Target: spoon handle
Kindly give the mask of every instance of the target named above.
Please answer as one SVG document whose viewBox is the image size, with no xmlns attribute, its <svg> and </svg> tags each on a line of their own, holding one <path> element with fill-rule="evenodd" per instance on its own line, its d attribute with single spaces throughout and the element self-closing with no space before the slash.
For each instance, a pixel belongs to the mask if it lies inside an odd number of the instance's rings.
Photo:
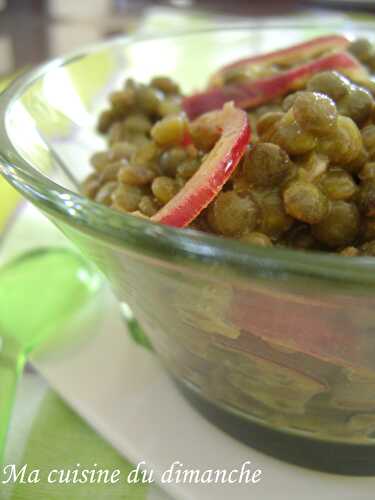
<svg viewBox="0 0 375 500">
<path fill-rule="evenodd" d="M 26 358 L 22 350 L 14 340 L 10 338 L 0 336 L 0 464 L 2 464 L 4 459 L 5 445 L 10 419 L 15 397 L 17 385 L 19 379 L 22 373 Z"/>
</svg>

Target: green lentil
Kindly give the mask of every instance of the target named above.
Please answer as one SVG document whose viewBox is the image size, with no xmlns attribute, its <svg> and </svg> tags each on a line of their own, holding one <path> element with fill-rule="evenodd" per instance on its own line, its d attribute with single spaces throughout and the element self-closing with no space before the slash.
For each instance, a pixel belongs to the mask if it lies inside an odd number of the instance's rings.
<svg viewBox="0 0 375 500">
<path fill-rule="evenodd" d="M 242 242 L 259 246 L 264 247 L 270 247 L 274 246 L 270 238 L 265 234 L 258 232 L 250 232 L 250 233 L 243 235 L 240 239 Z"/>
<path fill-rule="evenodd" d="M 187 124 L 184 116 L 178 115 L 171 115 L 173 116 L 168 116 L 157 122 L 153 127 L 151 131 L 151 135 L 155 142 L 161 146 L 170 146 L 177 145 L 181 144 L 184 138 L 185 133 Z"/>
<path fill-rule="evenodd" d="M 301 128 L 294 118 L 293 109 L 292 107 L 277 124 L 277 126 L 274 137 L 272 139 L 290 155 L 298 155 L 306 153 L 314 149 L 317 143 L 316 137 L 309 132 Z"/>
<path fill-rule="evenodd" d="M 108 131 L 109 132 L 108 137 L 108 141 L 110 145 L 123 141 L 125 139 L 124 135 L 123 126 L 121 122 L 116 122 L 112 124 L 111 125 Z"/>
<path fill-rule="evenodd" d="M 200 163 L 198 159 L 189 159 L 191 160 L 186 160 L 178 165 L 176 173 L 178 177 L 182 177 L 184 179 L 188 179 L 190 178 L 195 174 L 198 169 L 200 165 Z"/>
<path fill-rule="evenodd" d="M 339 101 L 338 105 L 338 109 L 341 115 L 348 116 L 355 122 L 360 125 L 367 121 L 370 116 L 372 111 L 373 99 L 370 93 L 365 88 L 355 87 L 345 96 Z"/>
<path fill-rule="evenodd" d="M 363 143 L 368 153 L 371 160 L 375 160 L 375 125 L 371 125 L 373 124 L 367 126 L 362 129 L 362 135 Z"/>
<path fill-rule="evenodd" d="M 120 115 L 124 115 L 130 110 L 131 110 L 135 103 L 135 93 L 133 89 L 128 89 L 114 92 L 110 95 L 110 102 L 113 110 L 114 110 Z"/>
<path fill-rule="evenodd" d="M 354 204 L 343 201 L 335 201 L 331 203 L 330 211 L 327 216 L 318 224 L 312 226 L 312 234 L 317 240 L 331 248 L 335 248 L 344 247 L 353 243 L 358 235 L 360 227 L 360 219 L 358 209 Z"/>
<path fill-rule="evenodd" d="M 115 113 L 111 110 L 105 110 L 100 114 L 97 127 L 98 131 L 103 134 L 108 132 L 110 128 L 114 122 L 116 118 L 116 117 Z"/>
<path fill-rule="evenodd" d="M 158 114 L 160 106 L 163 101 L 163 93 L 158 89 L 151 86 L 141 86 L 136 93 L 136 101 L 137 105 L 144 113 L 154 115 Z"/>
<path fill-rule="evenodd" d="M 286 213 L 281 195 L 278 191 L 269 191 L 271 192 L 262 193 L 258 198 L 261 211 L 261 215 L 257 229 L 259 231 L 269 236 L 272 240 L 276 240 L 287 231 L 291 228 L 294 223 L 294 221 L 292 217 Z"/>
<path fill-rule="evenodd" d="M 257 132 L 262 141 L 266 142 L 272 139 L 272 137 L 276 130 L 278 122 L 283 118 L 284 114 L 281 112 L 269 112 L 262 115 L 257 121 L 256 128 L 257 126 Z"/>
<path fill-rule="evenodd" d="M 155 77 L 151 80 L 150 85 L 155 88 L 160 90 L 166 94 L 178 94 L 180 93 L 179 86 L 171 79 L 167 77 L 161 76 L 157 76 L 159 77 Z"/>
<path fill-rule="evenodd" d="M 362 180 L 375 179 L 375 162 L 367 162 L 363 167 L 360 172 L 359 174 L 359 178 Z"/>
<path fill-rule="evenodd" d="M 243 172 L 246 179 L 250 184 L 259 187 L 272 187 L 278 185 L 285 179 L 289 172 L 290 168 L 290 161 L 288 155 L 277 145 L 269 143 L 259 143 L 249 150 L 245 155 L 242 164 Z"/>
<path fill-rule="evenodd" d="M 373 49 L 371 44 L 367 39 L 363 38 L 359 38 L 354 41 L 349 45 L 348 50 L 354 55 L 361 61 L 364 62 L 368 60 L 372 54 L 373 53 Z"/>
<path fill-rule="evenodd" d="M 324 175 L 320 181 L 320 187 L 323 192 L 329 199 L 334 200 L 350 200 L 355 195 L 358 190 L 358 187 L 352 176 L 349 173 L 342 169 L 336 168 L 337 169 L 332 169 Z"/>
<path fill-rule="evenodd" d="M 98 174 L 94 172 L 87 177 L 82 184 L 82 191 L 84 195 L 91 199 L 95 199 L 95 197 L 97 193 L 101 186 L 101 183 Z"/>
<path fill-rule="evenodd" d="M 290 185 L 285 190 L 283 196 L 285 209 L 287 213 L 296 219 L 311 224 L 316 224 L 322 220 L 328 214 L 329 206 L 328 199 L 314 184 L 297 180 L 290 183 Z"/>
<path fill-rule="evenodd" d="M 350 257 L 358 256 L 360 253 L 359 249 L 353 246 L 351 246 L 344 248 L 340 253 L 340 255 Z"/>
<path fill-rule="evenodd" d="M 305 93 L 302 91 L 297 91 L 286 96 L 283 101 L 282 104 L 282 110 L 285 112 L 289 111 L 292 107 L 294 104 L 296 99 L 299 95 Z"/>
<path fill-rule="evenodd" d="M 371 241 L 361 245 L 360 250 L 360 255 L 365 256 L 375 256 L 375 241 Z"/>
<path fill-rule="evenodd" d="M 155 177 L 155 173 L 151 170 L 145 167 L 132 164 L 128 164 L 123 166 L 119 169 L 117 177 L 120 182 L 134 186 L 141 186 L 149 184 Z"/>
<path fill-rule="evenodd" d="M 147 196 L 144 196 L 140 199 L 138 207 L 141 212 L 145 215 L 149 217 L 152 217 L 158 210 L 158 206 L 155 202 L 151 197 L 146 195 Z"/>
<path fill-rule="evenodd" d="M 368 179 L 361 182 L 360 188 L 358 196 L 358 205 L 360 210 L 364 215 L 369 216 L 375 216 L 375 179 Z"/>
<path fill-rule="evenodd" d="M 189 129 L 192 140 L 195 146 L 199 149 L 203 151 L 210 151 L 215 144 L 220 138 L 221 132 L 211 120 L 207 119 L 207 115 L 204 116 L 196 120 L 191 124 Z"/>
<path fill-rule="evenodd" d="M 152 126 L 151 122 L 148 117 L 142 114 L 131 114 L 124 120 L 123 125 L 123 129 L 125 132 L 130 132 L 142 134 L 146 134 L 150 131 Z"/>
<path fill-rule="evenodd" d="M 173 179 L 165 176 L 161 176 L 155 178 L 152 183 L 151 188 L 153 193 L 156 198 L 161 204 L 165 204 L 170 201 L 177 192 L 178 191 L 176 183 Z"/>
<path fill-rule="evenodd" d="M 247 196 L 241 196 L 231 190 L 227 192 L 221 192 L 217 197 L 211 206 L 209 214 L 209 222 L 213 230 L 226 236 L 240 235 L 245 231 L 252 231 L 256 226 L 258 215 L 258 207 L 251 197 Z"/>
<path fill-rule="evenodd" d="M 187 152 L 185 148 L 181 147 L 175 147 L 168 149 L 163 152 L 160 157 L 160 164 L 163 174 L 170 176 L 175 176 L 177 171 L 177 167 L 187 159 Z"/>
<path fill-rule="evenodd" d="M 128 163 L 126 159 L 125 159 L 112 163 L 108 163 L 106 167 L 104 167 L 100 173 L 100 182 L 103 183 L 110 181 L 116 181 L 117 179 L 118 173 L 121 168 Z"/>
<path fill-rule="evenodd" d="M 120 183 L 113 192 L 111 197 L 112 199 L 112 208 L 122 211 L 127 212 L 133 212 L 137 210 L 140 202 L 142 198 L 143 194 L 142 190 L 138 187 Z"/>
<path fill-rule="evenodd" d="M 328 134 L 336 128 L 338 115 L 335 103 L 331 98 L 323 94 L 315 92 L 300 92 L 296 97 L 292 107 L 294 116 L 298 125 L 304 130 L 313 134 L 321 136 L 322 135 Z"/>
<path fill-rule="evenodd" d="M 360 131 L 354 121 L 347 117 L 339 116 L 337 122 L 337 128 L 332 134 L 320 138 L 318 148 L 320 152 L 328 156 L 332 163 L 339 165 L 344 165 L 349 163 L 360 155 L 362 147 L 362 140 Z"/>
<path fill-rule="evenodd" d="M 307 91 L 318 92 L 324 94 L 328 96 L 336 102 L 345 96 L 350 90 L 351 84 L 349 80 L 345 77 L 339 73 L 334 71 L 325 71 L 317 74 L 312 77 L 309 81 L 307 85 Z"/>
</svg>

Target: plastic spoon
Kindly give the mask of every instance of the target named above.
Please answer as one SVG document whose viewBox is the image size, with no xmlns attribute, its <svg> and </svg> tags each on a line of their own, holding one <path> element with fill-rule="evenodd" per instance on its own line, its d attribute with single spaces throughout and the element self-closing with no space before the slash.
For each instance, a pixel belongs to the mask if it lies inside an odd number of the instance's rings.
<svg viewBox="0 0 375 500">
<path fill-rule="evenodd" d="M 81 256 L 67 249 L 59 248 L 36 249 L 23 255 L 0 269 L 0 463 L 2 462 L 5 444 L 17 383 L 29 353 L 46 338 L 63 331 L 63 325 L 79 311 L 98 289 L 100 281 L 99 276 Z"/>
</svg>

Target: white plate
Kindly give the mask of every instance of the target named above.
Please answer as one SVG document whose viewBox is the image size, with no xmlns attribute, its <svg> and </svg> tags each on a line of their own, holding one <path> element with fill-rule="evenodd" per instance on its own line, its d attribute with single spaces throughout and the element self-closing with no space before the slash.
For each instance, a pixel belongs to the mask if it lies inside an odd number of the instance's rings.
<svg viewBox="0 0 375 500">
<path fill-rule="evenodd" d="M 253 468 L 260 468 L 263 472 L 262 480 L 257 484 L 163 484 L 164 489 L 177 498 L 195 500 L 248 500 L 252 498 L 259 500 L 335 500 L 374 500 L 375 478 L 354 478 L 320 473 L 290 465 L 264 455 L 238 442 L 222 432 L 192 409 L 179 392 L 161 367 L 156 357 L 142 348 L 134 344 L 127 334 L 117 304 L 109 290 L 104 289 L 95 306 L 95 335 L 85 341 L 51 350 L 46 346 L 33 356 L 33 362 L 55 390 L 120 452 L 134 463 L 145 461 L 147 469 L 154 469 L 156 479 L 177 460 L 183 463 L 185 468 L 203 470 L 214 469 L 236 470 L 244 461 L 250 460 Z M 2 256 L 12 254 L 18 248 L 26 230 L 30 233 L 38 229 L 36 234 L 43 235 L 43 243 L 64 241 L 56 232 L 55 228 L 29 206 L 11 232 Z M 93 325 L 90 319 L 81 325 L 93 332 Z M 39 235 L 37 243 L 41 243 Z"/>
</svg>

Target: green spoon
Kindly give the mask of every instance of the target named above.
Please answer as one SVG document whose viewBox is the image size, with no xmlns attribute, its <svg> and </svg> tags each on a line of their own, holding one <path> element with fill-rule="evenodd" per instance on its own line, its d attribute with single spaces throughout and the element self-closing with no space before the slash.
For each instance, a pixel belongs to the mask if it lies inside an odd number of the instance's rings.
<svg viewBox="0 0 375 500">
<path fill-rule="evenodd" d="M 45 339 L 63 330 L 63 325 L 79 311 L 98 289 L 100 279 L 85 260 L 77 254 L 69 250 L 61 248 L 36 249 L 27 253 L 0 269 L 0 463 L 2 463 L 6 439 L 17 383 L 29 353 Z"/>
</svg>

